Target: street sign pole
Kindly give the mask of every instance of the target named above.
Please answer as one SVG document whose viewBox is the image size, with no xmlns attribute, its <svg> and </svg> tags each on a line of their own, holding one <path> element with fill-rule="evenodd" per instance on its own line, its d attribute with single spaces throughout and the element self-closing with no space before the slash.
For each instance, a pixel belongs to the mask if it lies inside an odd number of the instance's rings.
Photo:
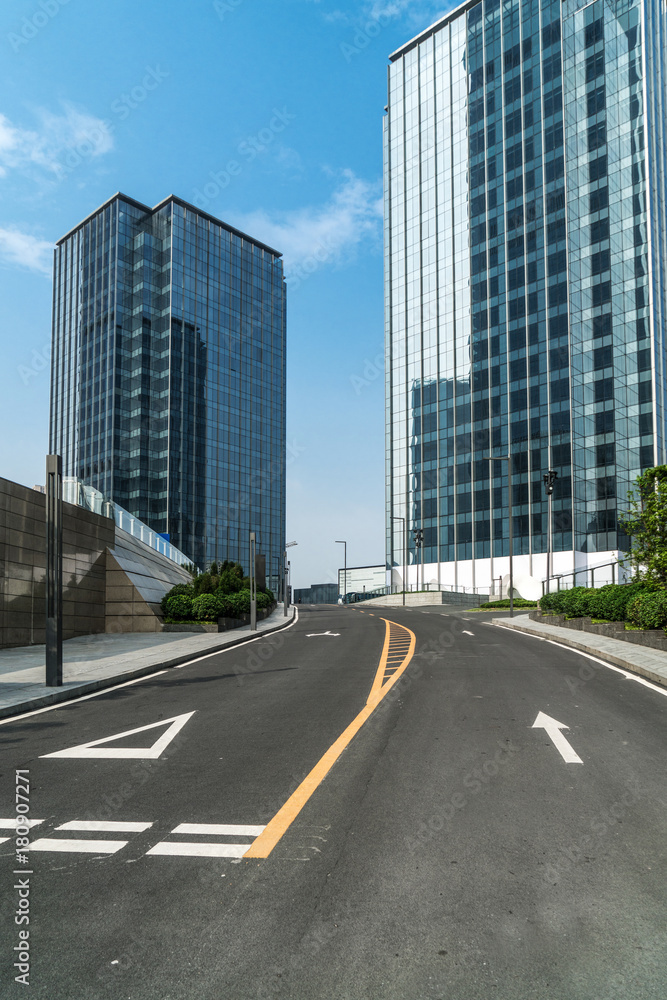
<svg viewBox="0 0 667 1000">
<path fill-rule="evenodd" d="M 46 686 L 63 686 L 62 617 L 62 460 L 60 455 L 48 455 L 46 459 L 46 655 Z"/>
</svg>

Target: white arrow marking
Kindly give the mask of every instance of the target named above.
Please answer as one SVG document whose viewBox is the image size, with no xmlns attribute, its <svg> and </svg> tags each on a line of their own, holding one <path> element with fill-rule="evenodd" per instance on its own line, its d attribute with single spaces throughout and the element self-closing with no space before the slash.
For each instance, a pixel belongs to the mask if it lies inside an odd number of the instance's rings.
<svg viewBox="0 0 667 1000">
<path fill-rule="evenodd" d="M 195 713 L 191 712 L 179 716 L 164 720 L 105 738 L 74 747 L 48 754 L 41 757 L 60 758 L 157 759 L 187 722 Z M 157 741 L 150 747 L 137 748 L 133 747 L 112 748 L 106 747 L 102 749 L 100 745 L 155 728 L 169 725 L 169 727 Z"/>
<path fill-rule="evenodd" d="M 583 763 L 582 759 L 579 757 L 560 731 L 560 730 L 570 728 L 540 711 L 537 716 L 532 728 L 544 728 L 550 738 L 566 763 Z"/>
<path fill-rule="evenodd" d="M 330 631 L 328 631 L 323 633 L 319 633 L 307 634 L 306 637 L 331 636 L 338 636 L 341 634 L 339 633 L 334 633 Z"/>
</svg>

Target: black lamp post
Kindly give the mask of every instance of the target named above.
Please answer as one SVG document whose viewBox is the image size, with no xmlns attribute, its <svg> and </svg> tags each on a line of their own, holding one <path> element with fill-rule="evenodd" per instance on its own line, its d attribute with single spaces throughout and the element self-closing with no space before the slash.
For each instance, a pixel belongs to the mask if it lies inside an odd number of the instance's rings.
<svg viewBox="0 0 667 1000">
<path fill-rule="evenodd" d="M 547 537 L 547 569 L 546 578 L 547 582 L 546 586 L 548 592 L 551 573 L 552 526 L 552 497 L 554 490 L 555 481 L 558 475 L 556 471 L 549 470 L 543 477 L 546 492 L 548 500 L 548 514 Z"/>
</svg>

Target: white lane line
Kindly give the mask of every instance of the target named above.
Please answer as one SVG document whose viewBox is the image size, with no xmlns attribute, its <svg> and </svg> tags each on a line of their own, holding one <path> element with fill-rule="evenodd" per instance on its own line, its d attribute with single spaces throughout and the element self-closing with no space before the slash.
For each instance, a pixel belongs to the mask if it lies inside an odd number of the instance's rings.
<svg viewBox="0 0 667 1000">
<path fill-rule="evenodd" d="M 10 724 L 28 717 L 59 709 L 110 693 L 125 687 L 150 680 L 163 674 L 168 673 L 171 668 L 167 668 L 150 674 L 84 695 L 38 709 L 0 720 L 0 725 Z M 234 646 L 229 646 L 209 654 L 203 655 L 178 666 L 185 667 L 211 656 L 234 650 L 249 643 L 267 639 L 278 631 L 284 632 L 298 622 L 298 609 L 295 608 L 295 617 L 289 625 L 260 635 L 255 638 L 247 640 Z"/>
<path fill-rule="evenodd" d="M 0 829 L 15 829 L 17 824 L 17 817 L 10 819 L 0 819 Z M 27 825 L 31 828 L 44 822 L 44 819 L 30 819 L 26 821 L 21 816 L 21 825 L 23 826 Z"/>
<path fill-rule="evenodd" d="M 86 853 L 101 853 L 110 854 L 115 853 L 125 847 L 128 841 L 86 840 L 76 840 L 44 838 L 30 843 L 30 852 L 37 851 L 44 851 Z"/>
<path fill-rule="evenodd" d="M 174 834 L 197 834 L 217 836 L 249 836 L 256 837 L 260 835 L 266 827 L 260 826 L 221 824 L 206 824 L 182 823 L 171 832 Z"/>
<path fill-rule="evenodd" d="M 650 681 L 641 676 L 614 665 L 598 657 L 555 640 L 541 636 L 489 622 L 481 623 L 525 636 L 549 643 L 570 652 L 586 658 L 622 675 L 628 680 L 637 682 L 664 696 L 667 696 L 667 688 Z"/>
<path fill-rule="evenodd" d="M 76 820 L 67 822 L 55 828 L 58 830 L 92 832 L 143 832 L 153 826 L 152 822 L 97 821 L 78 821 Z"/>
<path fill-rule="evenodd" d="M 298 608 L 295 607 L 295 615 L 290 624 L 270 632 L 261 634 L 254 638 L 246 640 L 233 646 L 229 646 L 211 653 L 202 655 L 183 664 L 177 665 L 181 667 L 189 666 L 202 660 L 230 651 L 236 651 L 243 646 L 253 642 L 262 641 L 268 641 L 274 635 L 286 631 L 298 622 L 299 618 Z"/>
<path fill-rule="evenodd" d="M 219 844 L 172 842 L 161 842 L 145 853 L 149 855 L 178 856 L 189 857 L 193 856 L 210 857 L 222 857 L 241 858 L 248 849 L 249 844 Z"/>
<path fill-rule="evenodd" d="M 128 681 L 84 695 L 28 712 L 2 719 L 0 719 L 0 725 L 10 724 L 28 717 L 59 709 L 67 708 L 68 706 L 92 699 L 122 688 L 149 680 L 169 671 L 165 669 Z"/>
</svg>

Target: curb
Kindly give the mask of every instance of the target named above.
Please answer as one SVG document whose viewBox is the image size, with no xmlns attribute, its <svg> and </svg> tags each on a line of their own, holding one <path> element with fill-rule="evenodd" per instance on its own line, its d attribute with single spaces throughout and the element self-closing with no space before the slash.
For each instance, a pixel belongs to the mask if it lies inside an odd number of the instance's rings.
<svg viewBox="0 0 667 1000">
<path fill-rule="evenodd" d="M 492 624 L 517 631 L 541 639 L 552 639 L 560 644 L 588 654 L 604 660 L 631 673 L 640 675 L 658 685 L 667 687 L 667 657 L 663 673 L 657 670 L 642 666 L 624 657 L 608 651 L 567 636 L 562 636 L 553 632 L 545 631 L 551 627 L 542 625 L 540 630 L 535 629 L 512 623 L 507 619 L 493 619 Z"/>
<path fill-rule="evenodd" d="M 292 604 L 292 613 L 287 622 L 263 630 L 254 636 L 243 636 L 194 653 L 181 654 L 160 662 L 97 680 L 83 682 L 74 686 L 64 685 L 51 693 L 9 706 L 0 707 L 0 719 L 3 719 L 60 703 L 74 701 L 84 695 L 108 688 L 115 687 L 130 681 L 148 676 L 168 668 L 226 650 L 255 639 L 283 630 L 294 622 L 296 615 L 296 607 Z"/>
</svg>

